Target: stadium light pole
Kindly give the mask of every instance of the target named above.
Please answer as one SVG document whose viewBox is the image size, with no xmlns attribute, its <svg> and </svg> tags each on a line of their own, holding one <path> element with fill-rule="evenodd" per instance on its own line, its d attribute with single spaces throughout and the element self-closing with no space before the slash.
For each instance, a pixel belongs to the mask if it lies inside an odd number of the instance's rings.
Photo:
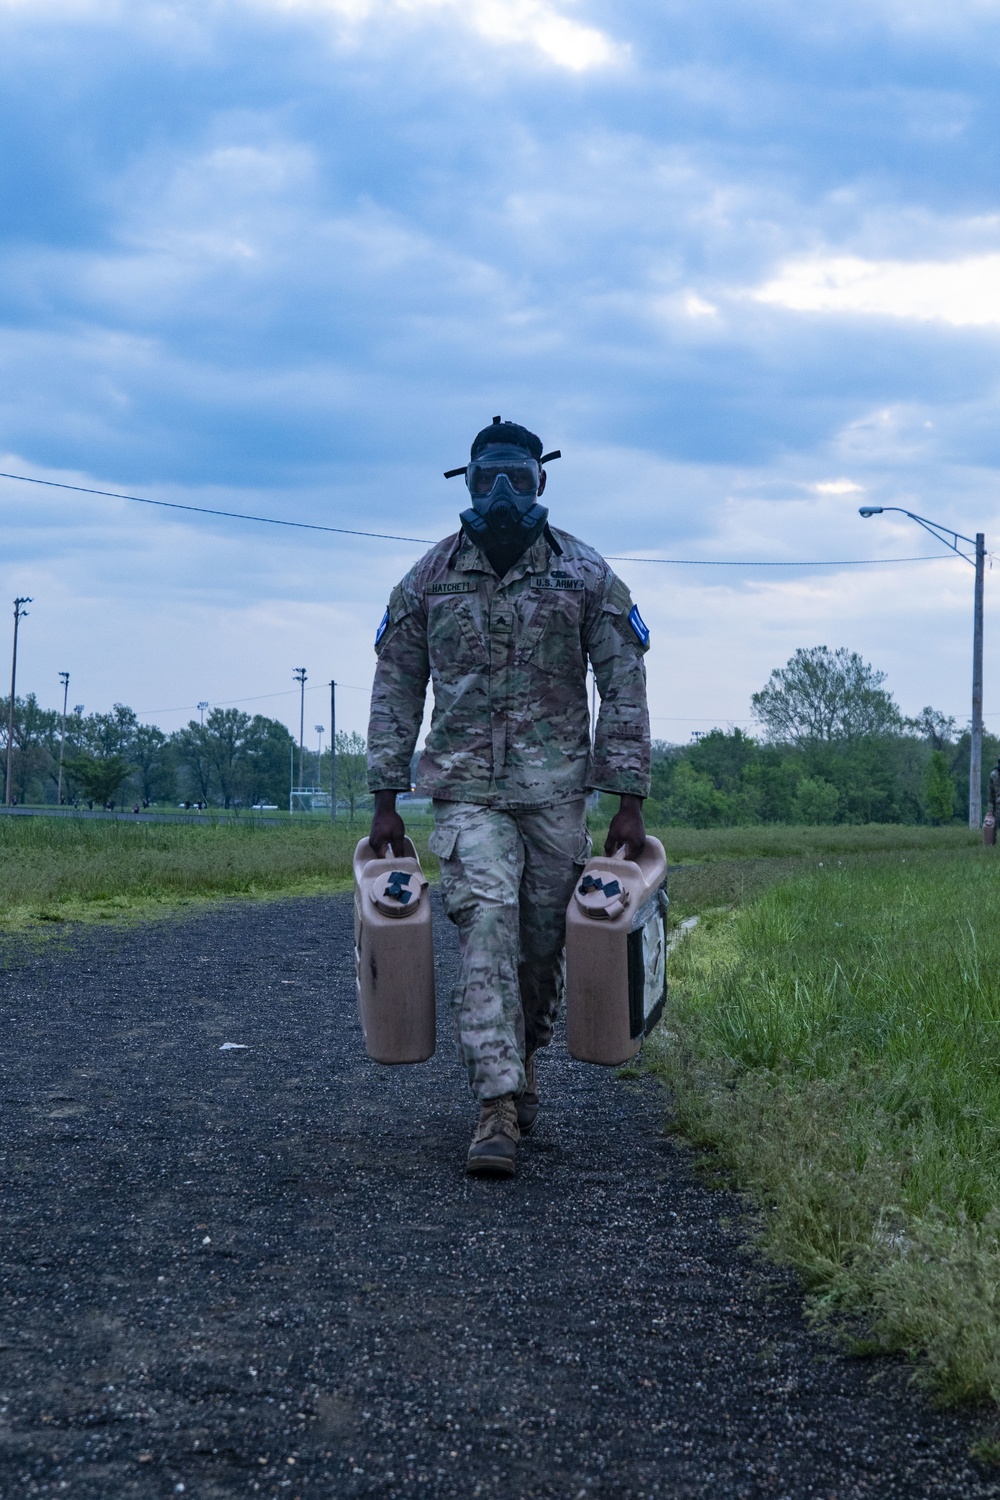
<svg viewBox="0 0 1000 1500">
<path fill-rule="evenodd" d="M 320 786 L 321 774 L 322 740 L 325 731 L 325 726 L 319 725 L 314 726 L 318 736 L 317 767 L 316 786 Z"/>
<path fill-rule="evenodd" d="M 336 758 L 336 710 L 335 701 L 336 683 L 332 679 L 330 683 L 331 699 L 330 709 L 331 715 L 330 746 L 331 754 L 331 820 L 335 822 L 337 814 Z"/>
<path fill-rule="evenodd" d="M 60 671 L 58 675 L 64 687 L 64 700 L 62 712 L 61 727 L 60 750 L 58 768 L 57 797 L 57 806 L 62 806 L 62 790 L 65 735 L 70 675 L 68 671 Z"/>
<path fill-rule="evenodd" d="M 969 792 L 969 828 L 978 831 L 982 822 L 982 745 L 983 723 L 983 636 L 985 541 L 984 533 L 977 533 L 973 539 L 900 507 L 865 506 L 858 510 L 864 519 L 892 511 L 906 515 L 959 556 L 973 564 L 975 569 L 972 698 Z M 969 556 L 959 545 L 960 541 L 974 549 L 974 556 Z"/>
<path fill-rule="evenodd" d="M 196 705 L 200 715 L 200 721 L 202 727 L 204 724 L 204 714 L 206 709 L 210 706 L 208 700 L 203 700 Z"/>
<path fill-rule="evenodd" d="M 5 801 L 6 807 L 11 807 L 15 703 L 17 648 L 19 622 L 29 613 L 22 607 L 33 600 L 28 596 L 14 599 L 14 620 L 11 685 L 9 708 L 6 768 Z"/>
<path fill-rule="evenodd" d="M 305 684 L 307 680 L 307 670 L 303 666 L 293 670 L 293 676 L 300 686 L 300 725 L 298 782 L 299 792 L 303 786 L 304 733 L 304 698 Z"/>
</svg>

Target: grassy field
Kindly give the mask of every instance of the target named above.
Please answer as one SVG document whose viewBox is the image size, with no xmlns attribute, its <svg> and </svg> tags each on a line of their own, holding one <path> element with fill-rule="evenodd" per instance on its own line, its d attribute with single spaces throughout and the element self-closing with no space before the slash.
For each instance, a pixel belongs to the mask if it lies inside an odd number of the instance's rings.
<svg viewBox="0 0 1000 1500">
<path fill-rule="evenodd" d="M 43 922 L 76 921 L 147 916 L 195 901 L 232 896 L 252 897 L 327 892 L 350 887 L 353 849 L 366 827 L 306 821 L 269 825 L 246 819 L 214 825 L 141 823 L 64 818 L 0 817 L 0 922 L 7 930 Z M 426 852 L 427 822 L 411 829 L 428 873 L 436 871 L 436 862 Z"/>
<path fill-rule="evenodd" d="M 844 1312 L 862 1320 L 870 1349 L 904 1351 L 915 1358 L 942 1398 L 1000 1401 L 1000 867 L 992 851 L 956 848 L 952 847 L 814 861 L 743 906 L 709 915 L 672 958 L 670 1015 L 647 1049 L 647 1061 L 673 1089 L 679 1126 L 689 1139 L 715 1148 L 713 1157 L 740 1185 L 752 1189 L 764 1211 L 766 1241 L 773 1253 L 803 1273 L 817 1313 Z"/>
<path fill-rule="evenodd" d="M 320 818 L 289 819 L 279 823 L 221 817 L 215 824 L 130 822 L 57 816 L 53 817 L 0 817 L 0 924 L 9 929 L 49 921 L 88 920 L 147 915 L 198 900 L 344 890 L 351 884 L 351 853 L 368 826 L 360 816 L 354 827 Z M 725 830 L 657 829 L 672 862 L 685 867 L 671 876 L 671 893 L 677 916 L 746 900 L 809 862 L 825 858 L 849 859 L 885 849 L 955 849 L 969 842 L 970 836 L 963 828 L 799 828 L 773 827 Z M 429 876 L 437 875 L 436 861 L 425 850 L 431 823 L 425 814 L 408 824 Z M 603 847 L 604 827 L 593 827 L 595 847 Z"/>
</svg>

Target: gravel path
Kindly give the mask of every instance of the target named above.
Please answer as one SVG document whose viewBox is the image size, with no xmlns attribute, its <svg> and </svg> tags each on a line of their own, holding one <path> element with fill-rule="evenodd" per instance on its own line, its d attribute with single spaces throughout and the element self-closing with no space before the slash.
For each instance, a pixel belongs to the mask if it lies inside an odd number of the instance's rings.
<svg viewBox="0 0 1000 1500">
<path fill-rule="evenodd" d="M 0 1346 L 0 1495 L 94 1497 L 454 1497 L 458 1500 L 585 1500 L 589 1497 L 977 1497 L 1000 1494 L 989 1474 L 966 1459 L 973 1422 L 928 1409 L 897 1365 L 842 1360 L 804 1331 L 793 1282 L 744 1249 L 738 1198 L 699 1187 L 686 1154 L 664 1138 L 658 1089 L 572 1062 L 556 1047 L 540 1066 L 544 1111 L 513 1183 L 468 1181 L 461 1170 L 472 1121 L 444 1018 L 438 1058 L 422 1068 L 387 1070 L 365 1062 L 354 1014 L 349 900 L 333 898 L 232 906 L 128 931 L 88 930 L 40 945 L 8 940 L 0 996 L 4 1046 Z M 439 910 L 440 993 L 446 993 L 455 945 Z"/>
</svg>

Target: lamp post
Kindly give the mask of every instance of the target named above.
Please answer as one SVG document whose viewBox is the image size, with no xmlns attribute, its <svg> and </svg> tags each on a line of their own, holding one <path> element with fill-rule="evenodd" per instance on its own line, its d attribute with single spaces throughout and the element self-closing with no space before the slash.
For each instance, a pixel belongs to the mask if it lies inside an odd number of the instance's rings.
<svg viewBox="0 0 1000 1500">
<path fill-rule="evenodd" d="M 69 671 L 60 671 L 59 676 L 64 688 L 64 700 L 62 712 L 60 747 L 58 770 L 57 799 L 57 806 L 62 806 L 62 788 L 66 722 L 68 698 L 68 688 L 70 677 Z"/>
<path fill-rule="evenodd" d="M 17 647 L 19 622 L 29 613 L 22 606 L 33 601 L 30 596 L 25 596 L 14 599 L 14 623 L 12 657 L 11 688 L 9 706 L 6 766 L 5 806 L 9 808 L 12 802 L 12 780 L 14 741 Z"/>
<path fill-rule="evenodd" d="M 335 821 L 337 816 L 336 756 L 336 681 L 331 680 L 330 685 L 331 699 L 330 704 L 331 724 L 330 737 L 331 761 L 331 820 Z"/>
<path fill-rule="evenodd" d="M 300 667 L 293 670 L 293 678 L 300 686 L 300 726 L 299 749 L 298 786 L 300 793 L 303 785 L 304 735 L 304 698 L 305 684 L 307 680 L 307 671 L 305 667 Z"/>
<path fill-rule="evenodd" d="M 864 519 L 891 511 L 906 515 L 961 557 L 973 564 L 975 569 L 972 699 L 969 795 L 969 828 L 978 831 L 982 821 L 982 774 L 983 690 L 983 632 L 985 537 L 983 533 L 977 533 L 974 540 L 900 507 L 860 507 L 859 513 Z M 958 546 L 959 540 L 974 549 L 974 556 L 970 556 Z"/>
</svg>

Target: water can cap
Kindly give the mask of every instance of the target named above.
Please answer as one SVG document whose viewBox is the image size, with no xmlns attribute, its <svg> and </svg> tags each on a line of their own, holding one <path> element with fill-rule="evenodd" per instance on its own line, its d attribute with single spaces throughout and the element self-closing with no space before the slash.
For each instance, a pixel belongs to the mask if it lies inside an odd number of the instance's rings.
<svg viewBox="0 0 1000 1500">
<path fill-rule="evenodd" d="M 371 897 L 377 909 L 387 915 L 398 917 L 408 916 L 418 907 L 426 882 L 420 874 L 390 868 L 386 873 L 377 875 L 370 889 Z"/>
<path fill-rule="evenodd" d="M 587 916 L 599 920 L 615 920 L 630 902 L 630 892 L 617 878 L 606 873 L 585 872 L 575 891 L 576 902 Z"/>
</svg>

